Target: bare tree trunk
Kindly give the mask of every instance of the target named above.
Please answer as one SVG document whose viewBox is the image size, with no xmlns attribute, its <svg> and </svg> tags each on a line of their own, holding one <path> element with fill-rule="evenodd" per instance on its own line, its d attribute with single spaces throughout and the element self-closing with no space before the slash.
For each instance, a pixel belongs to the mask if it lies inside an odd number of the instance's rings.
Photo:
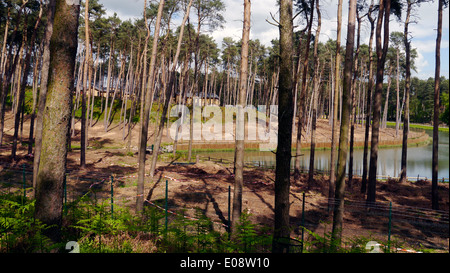
<svg viewBox="0 0 450 273">
<path fill-rule="evenodd" d="M 4 58 L 3 68 L 3 72 L 1 84 L 0 105 L 0 147 L 3 142 L 3 136 L 5 108 L 5 100 L 7 96 L 7 89 L 11 80 L 11 78 L 16 70 L 17 64 L 19 60 L 17 53 L 13 60 L 11 60 L 12 54 L 13 46 L 10 46 L 7 55 L 5 60 Z M 16 39 L 16 35 L 20 24 L 20 19 L 24 8 L 28 1 L 23 0 L 22 4 L 17 13 L 15 22 L 18 22 L 15 27 L 11 36 L 10 40 L 13 41 Z M 11 87 L 11 92 L 13 89 L 13 84 Z"/>
<path fill-rule="evenodd" d="M 164 124 L 167 118 L 168 107 L 172 96 L 172 91 L 176 74 L 175 76 L 176 67 L 178 63 L 179 54 L 180 54 L 182 40 L 184 31 L 184 27 L 186 22 L 189 15 L 190 8 L 193 0 L 191 0 L 189 4 L 182 23 L 178 40 L 177 49 L 172 65 L 169 76 L 169 83 L 166 87 L 165 93 L 166 95 L 163 110 L 161 117 L 159 126 L 157 131 L 156 140 L 154 144 L 150 174 L 153 177 L 156 167 L 157 159 L 159 151 L 163 133 Z"/>
<path fill-rule="evenodd" d="M 330 171 L 329 191 L 328 196 L 328 210 L 330 210 L 332 205 L 334 196 L 336 175 L 335 176 L 336 165 L 335 160 L 336 162 L 337 134 L 337 124 L 338 108 L 340 77 L 340 68 L 341 58 L 340 54 L 341 40 L 342 11 L 342 5 L 343 0 L 338 0 L 337 30 L 336 49 L 336 53 L 334 79 L 335 79 L 333 100 L 332 131 L 331 148 Z"/>
<path fill-rule="evenodd" d="M 380 0 L 380 5 L 376 30 L 376 40 L 377 62 L 377 68 L 375 92 L 373 110 L 373 120 L 371 142 L 371 147 L 369 171 L 368 189 L 366 202 L 368 206 L 372 205 L 376 200 L 376 180 L 377 170 L 378 148 L 380 123 L 381 107 L 381 94 L 383 86 L 384 70 L 384 66 L 389 43 L 389 23 L 391 0 Z M 381 42 L 381 32 L 383 20 L 384 15 L 384 31 L 383 46 Z"/>
<path fill-rule="evenodd" d="M 387 115 L 389 103 L 389 99 L 390 89 L 392 81 L 392 67 L 391 65 L 389 66 L 388 77 L 387 90 L 386 94 L 385 103 L 383 111 L 382 121 L 381 124 L 381 128 L 384 129 L 387 127 Z"/>
<path fill-rule="evenodd" d="M 408 38 L 409 32 L 410 15 L 412 8 L 412 4 L 411 0 L 407 0 L 407 11 L 404 28 L 404 41 L 406 60 L 406 69 L 404 97 L 405 98 L 404 105 L 403 130 L 402 147 L 401 166 L 401 170 L 399 182 L 402 183 L 406 182 L 407 172 L 407 146 L 409 130 L 409 111 L 410 91 L 411 69 L 410 64 L 411 60 L 410 51 L 410 42 Z"/>
<path fill-rule="evenodd" d="M 113 50 L 114 44 L 111 38 L 109 57 L 108 63 L 107 82 L 107 86 L 104 111 L 104 122 L 105 132 L 107 132 L 108 124 L 108 106 L 109 96 L 111 80 L 111 76 L 112 64 L 111 65 Z"/>
<path fill-rule="evenodd" d="M 34 153 L 33 166 L 33 184 L 34 196 L 36 197 L 37 176 L 38 174 L 42 143 L 43 119 L 46 101 L 47 99 L 48 82 L 50 62 L 50 41 L 52 37 L 54 20 L 55 10 L 55 6 L 56 0 L 50 0 L 47 9 L 46 14 L 47 20 L 47 24 L 44 37 L 44 44 L 42 60 L 41 77 L 41 81 L 38 104 L 38 108 L 36 122 L 35 149 Z"/>
<path fill-rule="evenodd" d="M 400 90 L 400 76 L 399 57 L 399 48 L 397 48 L 396 53 L 397 53 L 396 63 L 397 64 L 396 73 L 397 78 L 396 79 L 396 122 L 395 127 L 396 133 L 396 137 L 398 137 L 399 130 L 400 116 L 399 108 L 400 102 L 400 94 L 399 96 Z"/>
<path fill-rule="evenodd" d="M 150 65 L 150 81 L 148 85 L 149 88 L 146 91 L 144 108 L 143 119 L 141 120 L 142 124 L 139 147 L 139 171 L 138 175 L 136 208 L 137 212 L 141 212 L 143 210 L 144 196 L 143 197 L 144 191 L 145 165 L 146 155 L 146 150 L 147 140 L 151 102 L 153 97 L 154 79 L 153 75 L 155 70 L 156 57 L 160 27 L 163 9 L 165 1 L 161 0 L 159 4 L 158 12 L 155 27 Z M 142 96 L 145 90 L 142 90 Z"/>
<path fill-rule="evenodd" d="M 350 121 L 351 125 L 350 134 L 350 151 L 349 160 L 348 185 L 350 189 L 352 182 L 353 177 L 354 145 L 354 137 L 356 120 L 357 116 L 356 111 L 356 82 L 358 71 L 358 65 L 360 48 L 361 26 L 361 18 L 358 9 L 356 11 L 356 18 L 358 27 L 357 32 L 357 43 L 356 41 L 357 46 L 356 51 L 353 62 L 354 63 L 354 67 L 351 91 L 351 114 Z M 362 62 L 359 63 L 362 64 Z"/>
<path fill-rule="evenodd" d="M 235 161 L 235 172 L 234 191 L 233 200 L 232 223 L 232 232 L 235 233 L 237 224 L 240 218 L 242 210 L 242 200 L 243 178 L 244 156 L 245 121 L 245 115 L 244 111 L 247 94 L 248 63 L 249 39 L 250 31 L 251 9 L 251 4 L 250 0 L 244 0 L 244 18 L 242 36 L 241 59 L 239 86 L 239 93 L 238 110 L 236 118 L 236 132 Z"/>
<path fill-rule="evenodd" d="M 80 168 L 86 168 L 86 129 L 87 125 L 86 120 L 86 109 L 87 111 L 86 102 L 86 94 L 89 88 L 90 84 L 88 81 L 88 72 L 90 51 L 89 46 L 90 46 L 89 37 L 89 0 L 85 0 L 85 56 L 84 61 L 83 84 L 82 101 L 81 124 L 80 157 Z"/>
<path fill-rule="evenodd" d="M 53 241 L 58 243 L 61 239 L 61 234 L 63 193 L 63 185 L 66 169 L 67 151 L 72 103 L 72 93 L 74 81 L 74 71 L 77 48 L 78 22 L 80 10 L 80 5 L 69 5 L 63 0 L 56 0 L 55 22 L 50 51 L 52 56 L 50 64 L 49 77 L 49 87 L 44 117 L 42 136 L 42 149 L 37 180 L 35 214 L 35 218 L 51 227 L 42 232 Z"/>
<path fill-rule="evenodd" d="M 442 33 L 442 17 L 444 0 L 439 0 L 438 11 L 438 23 L 436 43 L 435 58 L 435 74 L 434 97 L 434 105 L 433 128 L 433 142 L 432 165 L 432 210 L 439 210 L 438 180 L 438 149 L 439 135 L 438 131 L 439 125 L 439 114 L 440 106 L 439 108 L 440 85 L 440 53 Z"/>
<path fill-rule="evenodd" d="M 318 103 L 320 79 L 319 74 L 319 66 L 318 49 L 319 39 L 321 27 L 321 14 L 319 4 L 319 0 L 316 0 L 316 10 L 317 12 L 318 24 L 315 35 L 314 52 L 314 69 L 313 84 L 312 105 L 311 137 L 310 161 L 309 168 L 308 185 L 309 189 L 312 186 L 314 178 L 314 171 L 315 149 L 315 135 L 316 129 L 317 113 Z"/>
<path fill-rule="evenodd" d="M 287 252 L 290 234 L 290 224 L 289 211 L 290 205 L 289 201 L 290 183 L 290 168 L 291 156 L 292 134 L 293 108 L 293 35 L 292 8 L 292 0 L 280 0 L 279 28 L 280 38 L 280 67 L 278 104 L 279 112 L 278 142 L 276 156 L 275 185 L 275 203 L 274 230 L 272 248 L 273 253 Z"/>
<path fill-rule="evenodd" d="M 5 73 L 4 68 L 5 70 L 6 58 L 6 49 L 8 34 L 10 24 L 11 8 L 12 7 L 8 6 L 7 16 L 6 21 L 2 47 L 0 63 L 0 81 L 3 77 L 4 72 Z"/>
<path fill-rule="evenodd" d="M 332 250 L 335 250 L 341 243 L 344 208 L 345 181 L 346 173 L 346 164 L 348 145 L 348 138 L 351 107 L 351 90 L 352 74 L 353 56 L 355 29 L 356 7 L 356 0 L 349 0 L 349 9 L 346 50 L 344 71 L 343 92 L 342 120 L 340 127 L 339 147 L 336 183 L 335 200 L 336 204 L 334 208 L 333 218 L 332 239 Z"/>
<path fill-rule="evenodd" d="M 308 31 L 306 44 L 306 48 L 304 54 L 302 80 L 302 89 L 301 91 L 297 109 L 298 113 L 297 130 L 296 155 L 295 157 L 294 176 L 297 180 L 300 174 L 300 167 L 301 145 L 301 137 L 303 128 L 304 116 L 306 106 L 305 106 L 307 87 L 308 64 L 311 34 L 311 30 L 312 26 L 314 11 L 314 0 L 311 0 L 311 11 L 308 24 Z"/>
<path fill-rule="evenodd" d="M 370 121 L 372 101 L 373 76 L 373 59 L 372 48 L 375 25 L 374 22 L 376 21 L 372 18 L 372 14 L 374 5 L 372 0 L 371 4 L 369 8 L 368 17 L 371 27 L 368 52 L 369 58 L 369 71 L 368 88 L 366 100 L 366 106 L 365 133 L 363 155 L 363 171 L 361 189 L 361 193 L 366 193 L 367 187 L 368 162 L 368 149 L 370 126 Z"/>
<path fill-rule="evenodd" d="M 29 141 L 28 150 L 28 154 L 31 155 L 33 151 L 34 133 L 34 128 L 36 113 L 37 100 L 38 90 L 39 69 L 38 69 L 40 65 L 40 58 L 41 60 L 40 54 L 42 54 L 42 50 L 43 44 L 41 44 L 40 49 L 37 50 L 35 56 L 35 61 L 33 75 L 33 82 L 32 86 L 33 98 L 33 102 L 32 111 L 30 119 Z"/>
<path fill-rule="evenodd" d="M 24 66 L 24 72 L 22 78 L 18 100 L 18 107 L 15 116 L 14 134 L 12 152 L 12 159 L 15 160 L 16 158 L 17 141 L 19 125 L 21 111 L 22 112 L 25 110 L 23 106 L 25 98 L 25 90 L 29 72 L 31 65 L 31 57 L 35 42 L 38 29 L 41 21 L 43 10 L 43 5 L 41 1 L 40 6 L 40 10 L 38 18 L 35 24 L 33 33 L 30 42 L 28 46 L 23 45 L 27 50 Z M 20 73 L 19 75 L 19 83 L 20 81 Z M 26 23 L 25 26 L 26 28 Z"/>
</svg>

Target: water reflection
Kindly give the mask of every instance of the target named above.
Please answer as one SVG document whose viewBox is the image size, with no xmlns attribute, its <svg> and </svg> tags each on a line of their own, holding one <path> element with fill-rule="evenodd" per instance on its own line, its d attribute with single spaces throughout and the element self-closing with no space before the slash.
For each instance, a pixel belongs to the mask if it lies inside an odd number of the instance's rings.
<svg viewBox="0 0 450 273">
<path fill-rule="evenodd" d="M 410 177 L 418 177 L 416 176 L 431 178 L 432 158 L 432 144 L 418 147 L 408 147 L 407 176 Z M 395 147 L 391 148 L 383 148 L 379 150 L 378 157 L 378 167 L 377 174 L 385 176 L 398 177 L 401 170 L 401 147 Z M 438 177 L 449 177 L 449 132 L 439 132 L 439 162 Z M 275 154 L 270 152 L 246 151 L 244 161 L 257 166 L 275 167 Z M 330 163 L 330 150 L 317 150 L 315 156 L 315 169 L 328 171 Z M 362 175 L 363 149 L 354 149 L 354 174 Z M 227 159 L 232 161 L 234 157 L 234 152 L 208 152 L 205 156 L 210 156 L 213 158 L 220 158 Z M 303 169 L 308 170 L 309 166 L 310 151 L 304 151 L 301 160 L 301 165 Z M 294 168 L 294 159 L 291 163 L 291 168 Z M 432 135 L 432 131 L 427 131 L 428 135 Z"/>
</svg>

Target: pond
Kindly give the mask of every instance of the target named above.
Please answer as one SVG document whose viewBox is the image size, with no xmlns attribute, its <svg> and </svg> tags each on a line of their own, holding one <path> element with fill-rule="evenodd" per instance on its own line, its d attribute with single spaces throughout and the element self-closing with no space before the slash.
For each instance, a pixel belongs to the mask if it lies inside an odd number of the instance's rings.
<svg viewBox="0 0 450 273">
<path fill-rule="evenodd" d="M 431 179 L 432 174 L 431 170 L 432 166 L 432 144 L 427 145 L 408 147 L 407 174 L 409 178 L 425 177 Z M 401 169 L 401 146 L 397 147 L 381 148 L 378 154 L 378 166 L 377 175 L 382 176 L 399 177 Z M 439 162 L 438 177 L 449 179 L 449 132 L 439 132 Z M 246 151 L 244 160 L 246 164 L 271 168 L 275 168 L 275 156 L 272 152 Z M 315 154 L 315 169 L 328 172 L 330 164 L 330 150 L 317 150 Z M 358 175 L 362 175 L 363 165 L 363 148 L 354 149 L 354 173 Z M 228 152 L 210 152 L 200 153 L 200 156 L 233 161 L 234 157 L 234 151 Z M 301 158 L 301 163 L 302 169 L 309 170 L 309 163 L 310 151 L 303 151 L 303 155 Z M 426 133 L 432 136 L 432 130 L 426 130 Z M 291 168 L 294 169 L 294 159 L 291 163 Z"/>
</svg>

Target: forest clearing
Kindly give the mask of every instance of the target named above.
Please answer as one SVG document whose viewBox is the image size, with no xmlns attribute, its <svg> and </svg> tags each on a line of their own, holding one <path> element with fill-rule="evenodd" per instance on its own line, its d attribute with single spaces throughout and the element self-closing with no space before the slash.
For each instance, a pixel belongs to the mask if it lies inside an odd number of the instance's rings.
<svg viewBox="0 0 450 273">
<path fill-rule="evenodd" d="M 448 61 L 444 58 L 441 72 L 441 43 L 448 46 L 448 0 L 347 0 L 333 0 L 331 5 L 323 0 L 264 0 L 265 5 L 247 0 L 148 0 L 116 2 L 101 0 L 7 0 L 0 3 L 0 252 L 120 252 L 164 253 L 168 252 L 285 253 L 449 252 L 449 191 L 448 156 L 449 94 Z M 437 27 L 429 22 L 424 6 L 436 13 Z M 260 159 L 249 161 L 247 156 L 254 151 L 261 152 Z M 422 23 L 433 35 L 423 33 Z M 435 56 L 428 54 L 432 44 Z M 429 63 L 435 65 L 430 74 Z"/>
</svg>

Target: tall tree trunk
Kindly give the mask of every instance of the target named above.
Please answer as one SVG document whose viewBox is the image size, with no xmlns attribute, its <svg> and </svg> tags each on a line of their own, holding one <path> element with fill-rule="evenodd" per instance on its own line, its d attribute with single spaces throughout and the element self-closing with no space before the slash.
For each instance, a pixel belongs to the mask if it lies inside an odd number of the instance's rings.
<svg viewBox="0 0 450 273">
<path fill-rule="evenodd" d="M 396 66 L 397 64 L 396 71 L 396 115 L 396 122 L 395 127 L 396 133 L 396 137 L 398 137 L 399 130 L 400 116 L 399 108 L 400 102 L 400 94 L 399 96 L 400 90 L 400 76 L 399 57 L 400 53 L 399 52 L 399 48 L 397 48 L 396 53 Z"/>
<path fill-rule="evenodd" d="M 166 88 L 165 93 L 166 95 L 162 113 L 159 126 L 157 131 L 156 140 L 154 144 L 150 174 L 153 177 L 156 167 L 157 159 L 159 151 L 162 138 L 164 125 L 167 118 L 168 107 L 172 96 L 172 92 L 176 75 L 175 74 L 181 47 L 185 24 L 189 15 L 190 8 L 192 4 L 192 0 L 191 0 L 189 4 L 182 23 L 178 40 L 177 49 L 172 65 L 169 76 L 169 84 L 165 86 Z"/>
<path fill-rule="evenodd" d="M 6 59 L 4 59 L 3 67 L 3 76 L 1 81 L 0 98 L 0 146 L 3 142 L 4 117 L 5 113 L 5 100 L 7 96 L 7 90 L 11 81 L 11 78 L 16 70 L 17 64 L 19 60 L 18 54 L 14 57 L 14 61 L 11 60 L 12 56 L 12 51 L 14 46 L 10 45 Z M 24 8 L 28 1 L 23 1 L 22 4 L 17 13 L 15 21 L 18 22 L 15 26 L 12 34 L 10 40 L 13 41 L 16 39 L 16 35 L 20 24 L 20 19 Z M 13 90 L 13 83 L 11 86 L 11 90 Z M 19 48 L 24 45 L 20 45 Z"/>
<path fill-rule="evenodd" d="M 279 87 L 278 104 L 279 112 L 278 142 L 276 156 L 275 185 L 275 208 L 274 231 L 272 249 L 273 252 L 278 253 L 288 251 L 288 246 L 290 233 L 289 216 L 290 168 L 291 156 L 292 134 L 293 108 L 293 35 L 292 8 L 292 0 L 280 0 L 279 30 L 280 36 L 280 64 Z"/>
<path fill-rule="evenodd" d="M 346 163 L 348 147 L 348 138 L 351 107 L 351 92 L 352 74 L 353 56 L 355 29 L 356 7 L 356 0 L 349 0 L 349 4 L 347 36 L 346 50 L 344 72 L 343 93 L 342 117 L 340 129 L 338 160 L 336 179 L 335 204 L 333 216 L 332 239 L 332 250 L 335 250 L 339 246 L 341 242 L 344 207 L 345 180 L 346 174 Z"/>
<path fill-rule="evenodd" d="M 114 49 L 114 43 L 111 37 L 110 47 L 108 64 L 107 81 L 106 95 L 105 99 L 104 114 L 104 128 L 106 133 L 109 124 L 108 117 L 108 108 L 109 94 L 111 86 L 111 74 L 112 74 L 111 70 L 113 69 L 112 64 L 112 56 L 114 52 L 113 47 Z"/>
<path fill-rule="evenodd" d="M 368 149 L 369 137 L 371 118 L 372 99 L 373 79 L 373 57 L 372 50 L 373 40 L 375 25 L 375 21 L 372 17 L 372 13 L 374 9 L 373 0 L 372 0 L 371 4 L 369 8 L 368 17 L 371 27 L 370 35 L 368 52 L 369 58 L 369 71 L 368 88 L 366 100 L 366 106 L 365 129 L 364 145 L 363 154 L 363 171 L 361 187 L 361 193 L 366 193 L 367 187 L 368 162 Z"/>
<path fill-rule="evenodd" d="M 311 11 L 308 24 L 308 31 L 306 44 L 306 48 L 304 52 L 303 68 L 302 79 L 302 89 L 301 91 L 297 109 L 298 113 L 297 130 L 296 154 L 295 158 L 294 175 L 297 180 L 300 174 L 300 165 L 301 159 L 300 161 L 301 151 L 301 139 L 303 127 L 303 122 L 305 121 L 304 114 L 306 110 L 306 100 L 307 84 L 308 66 L 309 54 L 311 35 L 311 31 L 313 19 L 314 11 L 314 0 L 311 0 Z"/>
<path fill-rule="evenodd" d="M 319 82 L 320 78 L 319 73 L 319 64 L 318 49 L 319 39 L 321 27 L 321 16 L 319 4 L 319 0 L 316 0 L 316 8 L 317 14 L 318 24 L 315 35 L 314 52 L 314 65 L 313 88 L 313 92 L 311 100 L 312 100 L 312 118 L 311 142 L 309 171 L 308 182 L 308 187 L 312 187 L 314 176 L 314 171 L 315 149 L 315 138 L 316 128 L 317 114 L 319 91 L 319 87 L 320 83 Z"/>
<path fill-rule="evenodd" d="M 384 66 L 389 43 L 389 23 L 391 0 L 380 0 L 380 5 L 376 30 L 376 40 L 377 62 L 377 68 L 375 92 L 373 110 L 373 120 L 371 142 L 371 147 L 369 171 L 368 189 L 366 202 L 368 206 L 376 202 L 376 180 L 377 170 L 378 148 L 380 123 L 381 107 L 381 95 L 383 86 L 384 70 Z M 384 16 L 384 31 L 383 46 L 381 42 L 381 32 L 383 20 Z"/>
<path fill-rule="evenodd" d="M 334 77 L 335 81 L 334 88 L 333 102 L 332 129 L 331 149 L 330 170 L 330 175 L 328 199 L 328 210 L 330 210 L 332 205 L 334 196 L 336 175 L 335 176 L 336 162 L 337 134 L 337 123 L 338 109 L 340 74 L 340 68 L 341 58 L 340 54 L 341 40 L 342 11 L 342 4 L 343 0 L 338 0 L 337 28 L 336 51 L 336 56 L 334 70 L 335 68 Z"/>
<path fill-rule="evenodd" d="M 35 42 L 36 38 L 37 31 L 39 27 L 41 21 L 43 9 L 43 5 L 41 1 L 39 15 L 34 27 L 33 33 L 30 42 L 29 46 L 23 45 L 25 49 L 27 47 L 24 67 L 24 71 L 22 77 L 18 99 L 18 105 L 17 110 L 15 114 L 14 133 L 12 151 L 12 159 L 15 160 L 16 158 L 17 142 L 19 126 L 20 118 L 20 114 L 25 110 L 23 106 L 25 98 L 25 90 L 29 72 L 31 65 L 31 57 Z M 19 83 L 21 78 L 19 73 Z M 27 25 L 25 22 L 25 27 Z"/>
<path fill-rule="evenodd" d="M 438 181 L 438 144 L 439 136 L 438 132 L 439 124 L 439 112 L 440 108 L 439 104 L 440 88 L 440 53 L 442 33 L 442 22 L 443 4 L 444 0 L 439 0 L 438 11 L 438 23 L 436 43 L 435 58 L 435 74 L 434 97 L 434 105 L 433 128 L 433 141 L 432 164 L 432 210 L 439 210 Z"/>
<path fill-rule="evenodd" d="M 47 23 L 43 43 L 44 43 L 42 60 L 41 77 L 41 81 L 38 104 L 38 108 L 36 120 L 35 148 L 33 162 L 33 185 L 34 197 L 36 197 L 37 176 L 38 174 L 42 143 L 43 119 L 46 101 L 47 99 L 48 82 L 50 62 L 50 42 L 52 37 L 54 20 L 56 0 L 50 0 L 46 11 Z"/>
<path fill-rule="evenodd" d="M 401 164 L 401 170 L 399 182 L 402 183 L 406 182 L 407 172 L 407 149 L 409 129 L 409 111 L 410 91 L 411 71 L 410 62 L 411 64 L 410 47 L 410 42 L 408 38 L 409 32 L 410 15 L 412 8 L 412 0 L 407 0 L 407 11 L 404 28 L 404 36 L 405 56 L 406 68 L 404 98 L 405 96 L 404 106 L 403 129 L 402 147 Z"/>
<path fill-rule="evenodd" d="M 51 56 L 49 74 L 49 85 L 43 123 L 42 140 L 42 148 L 37 179 L 35 214 L 35 218 L 50 226 L 44 233 L 53 241 L 58 243 L 61 239 L 61 234 L 63 193 L 63 183 L 66 171 L 67 151 L 72 103 L 72 92 L 74 84 L 74 71 L 77 48 L 78 20 L 81 6 L 76 4 L 70 5 L 64 0 L 57 0 L 54 21 L 54 29 L 50 48 Z"/>
<path fill-rule="evenodd" d="M 10 23 L 11 8 L 12 7 L 8 6 L 7 16 L 6 21 L 4 33 L 2 48 L 0 62 L 0 81 L 3 77 L 3 75 L 5 72 L 4 70 L 6 62 L 6 49 L 8 34 Z"/>
<path fill-rule="evenodd" d="M 236 167 L 235 174 L 233 200 L 232 223 L 232 233 L 236 231 L 236 226 L 240 218 L 242 210 L 242 200 L 243 178 L 244 156 L 245 121 L 245 103 L 247 95 L 248 62 L 249 41 L 251 12 L 251 4 L 250 0 L 244 0 L 244 18 L 242 36 L 241 59 L 239 86 L 239 93 L 238 110 L 236 120 L 236 127 L 235 166 Z"/>
<path fill-rule="evenodd" d="M 358 9 L 356 11 L 356 18 L 358 27 L 357 32 L 357 38 L 356 47 L 357 45 L 356 51 L 353 62 L 354 64 L 353 76 L 351 86 L 351 114 L 350 121 L 351 125 L 350 134 L 350 149 L 348 173 L 348 184 L 349 188 L 351 187 L 353 178 L 354 146 L 354 138 L 356 119 L 356 83 L 358 71 L 358 65 L 360 48 L 361 20 Z"/>
<path fill-rule="evenodd" d="M 160 27 L 163 9 L 165 1 L 161 0 L 159 4 L 158 12 L 155 27 L 150 65 L 150 81 L 147 90 L 142 89 L 142 95 L 144 95 L 144 91 L 146 91 L 143 118 L 141 121 L 142 123 L 140 138 L 139 149 L 139 165 L 138 176 L 136 208 L 137 212 L 141 212 L 143 210 L 144 194 L 145 163 L 146 157 L 146 150 L 147 140 L 149 121 L 150 109 L 152 101 L 154 84 L 154 79 L 153 75 L 155 70 L 156 57 Z"/>
<path fill-rule="evenodd" d="M 384 129 L 387 127 L 387 114 L 389 105 L 389 101 L 390 89 L 392 81 L 392 65 L 389 65 L 388 76 L 387 90 L 386 93 L 385 104 L 383 110 L 383 114 L 381 124 L 381 128 Z"/>
<path fill-rule="evenodd" d="M 40 48 L 36 51 L 35 55 L 35 59 L 33 75 L 33 82 L 32 86 L 33 98 L 32 110 L 30 119 L 29 140 L 28 151 L 28 155 L 31 155 L 33 151 L 34 135 L 34 128 L 36 113 L 37 100 L 38 92 L 38 88 L 39 70 L 40 62 L 42 51 L 43 44 L 41 44 Z"/>
<path fill-rule="evenodd" d="M 80 152 L 80 167 L 85 169 L 86 165 L 86 129 L 87 125 L 86 120 L 86 109 L 87 111 L 86 102 L 86 94 L 88 91 L 90 84 L 88 81 L 88 72 L 90 51 L 89 48 L 90 44 L 89 39 L 89 0 L 85 0 L 85 56 L 84 61 L 83 84 L 82 101 L 81 124 L 81 136 L 80 147 L 81 145 Z"/>
</svg>

